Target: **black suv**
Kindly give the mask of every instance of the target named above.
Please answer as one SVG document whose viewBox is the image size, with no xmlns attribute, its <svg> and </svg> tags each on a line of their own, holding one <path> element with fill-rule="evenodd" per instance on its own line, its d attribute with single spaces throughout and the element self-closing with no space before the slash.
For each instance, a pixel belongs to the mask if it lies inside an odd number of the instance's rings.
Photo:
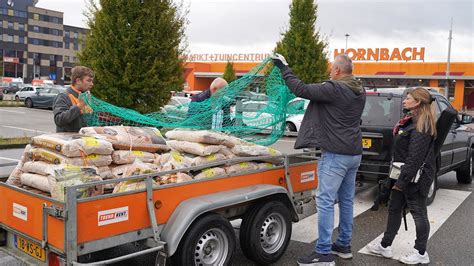
<svg viewBox="0 0 474 266">
<path fill-rule="evenodd" d="M 362 161 L 359 170 L 358 175 L 360 182 L 369 181 L 376 182 L 387 177 L 389 171 L 392 151 L 393 137 L 392 131 L 394 126 L 402 116 L 402 102 L 409 90 L 405 88 L 396 88 L 394 89 L 389 89 L 367 90 L 367 98 L 365 108 L 362 115 L 363 151 Z M 449 132 L 445 140 L 440 152 L 437 156 L 437 177 L 455 169 L 458 183 L 472 183 L 472 175 L 474 139 L 468 128 L 462 124 L 471 123 L 472 117 L 465 115 L 458 115 Z M 440 113 L 447 108 L 453 108 L 445 97 L 434 90 L 428 89 L 436 101 L 436 113 L 439 118 Z M 431 203 L 434 199 L 437 187 L 437 179 L 435 178 L 428 197 L 428 202 Z"/>
</svg>

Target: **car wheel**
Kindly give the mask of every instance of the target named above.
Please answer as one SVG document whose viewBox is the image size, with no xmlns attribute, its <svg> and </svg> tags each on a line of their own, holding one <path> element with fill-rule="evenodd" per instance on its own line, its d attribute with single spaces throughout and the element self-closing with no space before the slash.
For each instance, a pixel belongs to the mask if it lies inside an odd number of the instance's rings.
<svg viewBox="0 0 474 266">
<path fill-rule="evenodd" d="M 279 201 L 271 201 L 265 203 L 254 205 L 249 209 L 243 218 L 240 230 L 240 246 L 245 256 L 258 264 L 267 265 L 276 262 L 284 253 L 289 243 L 292 229 L 291 216 L 290 212 L 285 204 Z"/>
<path fill-rule="evenodd" d="M 233 257 L 236 243 L 234 230 L 228 220 L 220 215 L 216 214 L 209 214 L 201 218 L 191 225 L 190 229 L 189 229 L 181 240 L 178 248 L 171 258 L 171 265 L 230 265 Z"/>
<path fill-rule="evenodd" d="M 297 130 L 295 125 L 291 122 L 286 122 L 286 126 L 285 130 L 287 131 L 296 132 Z"/>
<path fill-rule="evenodd" d="M 437 176 L 436 173 L 433 181 L 429 189 L 427 197 L 427 206 L 431 204 L 434 201 L 438 187 L 437 182 Z"/>
<path fill-rule="evenodd" d="M 460 167 L 456 170 L 456 176 L 458 183 L 467 184 L 473 183 L 472 182 L 473 164 L 474 156 L 472 156 L 472 148 L 471 150 L 471 155 L 469 159 Z"/>
<path fill-rule="evenodd" d="M 33 101 L 29 98 L 28 97 L 25 101 L 25 106 L 29 108 L 33 108 Z"/>
<path fill-rule="evenodd" d="M 4 94 L 8 94 L 8 92 L 5 88 L 3 91 Z"/>
<path fill-rule="evenodd" d="M 17 95 L 16 94 L 15 99 L 16 101 L 20 101 L 20 97 Z"/>
</svg>

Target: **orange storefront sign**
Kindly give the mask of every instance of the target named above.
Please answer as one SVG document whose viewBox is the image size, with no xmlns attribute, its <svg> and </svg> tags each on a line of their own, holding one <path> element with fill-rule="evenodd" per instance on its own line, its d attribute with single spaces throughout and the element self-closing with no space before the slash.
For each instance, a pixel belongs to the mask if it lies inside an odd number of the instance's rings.
<svg viewBox="0 0 474 266">
<path fill-rule="evenodd" d="M 417 60 L 424 61 L 425 51 L 425 47 L 407 47 L 405 48 L 395 48 L 391 49 L 387 48 L 350 48 L 346 50 L 344 49 L 334 49 L 334 56 L 335 57 L 341 54 L 347 54 L 354 61 L 415 61 Z"/>
</svg>

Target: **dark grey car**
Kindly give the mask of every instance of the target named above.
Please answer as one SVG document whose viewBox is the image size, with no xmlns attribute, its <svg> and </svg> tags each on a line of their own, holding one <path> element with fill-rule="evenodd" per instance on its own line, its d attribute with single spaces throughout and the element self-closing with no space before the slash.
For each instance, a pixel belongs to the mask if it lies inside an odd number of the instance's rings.
<svg viewBox="0 0 474 266">
<path fill-rule="evenodd" d="M 46 108 L 52 108 L 55 99 L 60 92 L 63 92 L 67 89 L 58 87 L 54 87 L 52 88 L 42 90 L 31 96 L 28 96 L 25 100 L 25 106 L 29 108 L 37 107 Z"/>
</svg>

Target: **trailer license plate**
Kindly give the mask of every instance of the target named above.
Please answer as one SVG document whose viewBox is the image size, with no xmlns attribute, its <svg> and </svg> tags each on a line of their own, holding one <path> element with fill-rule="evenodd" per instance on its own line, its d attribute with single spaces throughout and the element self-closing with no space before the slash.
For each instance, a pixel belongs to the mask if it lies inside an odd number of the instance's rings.
<svg viewBox="0 0 474 266">
<path fill-rule="evenodd" d="M 45 250 L 38 245 L 34 243 L 19 236 L 15 235 L 15 246 L 22 251 L 33 257 L 38 259 L 44 262 L 46 261 L 46 255 Z"/>
<path fill-rule="evenodd" d="M 371 148 L 372 144 L 372 140 L 371 139 L 363 138 L 362 141 L 363 148 Z"/>
</svg>

